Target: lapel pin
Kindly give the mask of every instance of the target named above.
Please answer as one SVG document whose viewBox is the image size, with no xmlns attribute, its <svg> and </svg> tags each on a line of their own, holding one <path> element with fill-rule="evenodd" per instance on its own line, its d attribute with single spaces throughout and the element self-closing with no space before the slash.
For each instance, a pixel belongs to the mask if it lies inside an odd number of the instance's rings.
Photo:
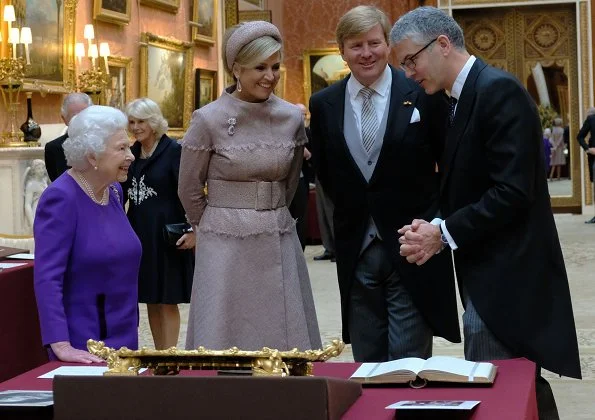
<svg viewBox="0 0 595 420">
<path fill-rule="evenodd" d="M 403 104 L 405 106 L 411 106 L 412 104 L 412 102 L 410 101 L 404 101 Z"/>
</svg>

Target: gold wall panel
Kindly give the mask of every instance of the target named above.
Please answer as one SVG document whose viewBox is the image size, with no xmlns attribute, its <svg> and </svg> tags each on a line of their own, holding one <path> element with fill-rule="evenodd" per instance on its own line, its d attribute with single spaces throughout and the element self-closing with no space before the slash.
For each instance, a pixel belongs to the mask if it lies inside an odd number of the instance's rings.
<svg viewBox="0 0 595 420">
<path fill-rule="evenodd" d="M 564 110 L 557 110 L 561 113 L 568 110 L 570 131 L 569 148 L 569 175 L 572 181 L 567 195 L 552 196 L 552 205 L 559 211 L 580 212 L 582 203 L 581 196 L 581 176 L 580 165 L 584 155 L 575 139 L 580 125 L 579 116 L 580 103 L 588 103 L 588 97 L 579 102 L 579 71 L 575 4 L 542 5 L 537 6 L 460 9 L 453 10 L 453 15 L 464 31 L 467 50 L 492 65 L 503 69 L 513 74 L 526 86 L 532 73 L 531 69 L 538 63 L 545 67 L 552 66 L 562 67 L 568 84 L 565 88 L 549 93 L 555 95 L 559 92 L 568 92 L 568 98 L 564 98 L 559 101 Z M 488 2 L 459 0 L 453 1 L 452 5 L 489 3 Z M 581 60 L 581 74 L 588 74 L 588 60 Z M 586 57 L 588 31 L 583 33 L 585 45 L 581 47 L 582 55 Z M 583 77 L 583 96 L 588 95 L 589 90 Z M 586 19 L 586 4 L 582 4 L 585 9 L 581 14 Z M 566 115 L 560 115 L 567 121 Z M 591 191 L 585 191 L 589 196 Z"/>
</svg>

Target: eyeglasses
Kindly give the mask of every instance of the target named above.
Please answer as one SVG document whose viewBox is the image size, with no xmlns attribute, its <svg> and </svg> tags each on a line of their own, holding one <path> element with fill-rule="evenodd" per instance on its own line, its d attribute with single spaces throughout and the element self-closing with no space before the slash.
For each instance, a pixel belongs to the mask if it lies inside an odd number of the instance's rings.
<svg viewBox="0 0 595 420">
<path fill-rule="evenodd" d="M 400 63 L 400 66 L 404 71 L 409 70 L 414 70 L 416 66 L 416 62 L 415 61 L 416 57 L 426 49 L 434 42 L 439 38 L 435 38 L 428 43 L 414 54 Z"/>
</svg>

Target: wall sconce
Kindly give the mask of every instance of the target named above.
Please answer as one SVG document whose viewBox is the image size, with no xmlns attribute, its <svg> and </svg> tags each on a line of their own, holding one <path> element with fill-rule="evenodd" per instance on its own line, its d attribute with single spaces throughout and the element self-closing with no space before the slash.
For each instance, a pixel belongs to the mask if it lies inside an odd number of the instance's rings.
<svg viewBox="0 0 595 420">
<path fill-rule="evenodd" d="M 79 72 L 78 79 L 78 86 L 79 90 L 93 96 L 96 103 L 102 90 L 106 87 L 107 81 L 109 76 L 108 59 L 110 52 L 109 44 L 105 41 L 98 44 L 93 42 L 95 39 L 95 31 L 92 24 L 86 24 L 84 27 L 83 37 L 87 42 L 87 47 L 82 41 L 75 44 L 75 55 L 78 65 Z M 91 61 L 91 67 L 81 73 L 82 59 L 87 56 Z M 103 70 L 98 62 L 98 58 L 103 58 Z"/>
</svg>

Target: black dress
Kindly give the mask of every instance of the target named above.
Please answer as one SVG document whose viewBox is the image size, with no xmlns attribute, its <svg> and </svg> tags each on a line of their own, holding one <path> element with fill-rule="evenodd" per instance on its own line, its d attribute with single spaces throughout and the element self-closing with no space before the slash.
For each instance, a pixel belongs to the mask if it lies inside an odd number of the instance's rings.
<svg viewBox="0 0 595 420">
<path fill-rule="evenodd" d="M 184 210 L 177 193 L 181 146 L 174 140 L 164 135 L 150 158 L 140 159 L 141 144 L 137 142 L 131 147 L 135 160 L 130 167 L 127 180 L 123 187 L 125 197 L 129 205 L 127 214 L 131 225 L 141 241 L 143 251 L 140 268 L 138 285 L 139 289 L 139 302 L 154 304 L 174 304 L 190 302 L 194 265 L 194 250 L 179 250 L 168 245 L 163 238 L 163 226 L 169 223 L 181 223 L 186 220 Z"/>
</svg>

